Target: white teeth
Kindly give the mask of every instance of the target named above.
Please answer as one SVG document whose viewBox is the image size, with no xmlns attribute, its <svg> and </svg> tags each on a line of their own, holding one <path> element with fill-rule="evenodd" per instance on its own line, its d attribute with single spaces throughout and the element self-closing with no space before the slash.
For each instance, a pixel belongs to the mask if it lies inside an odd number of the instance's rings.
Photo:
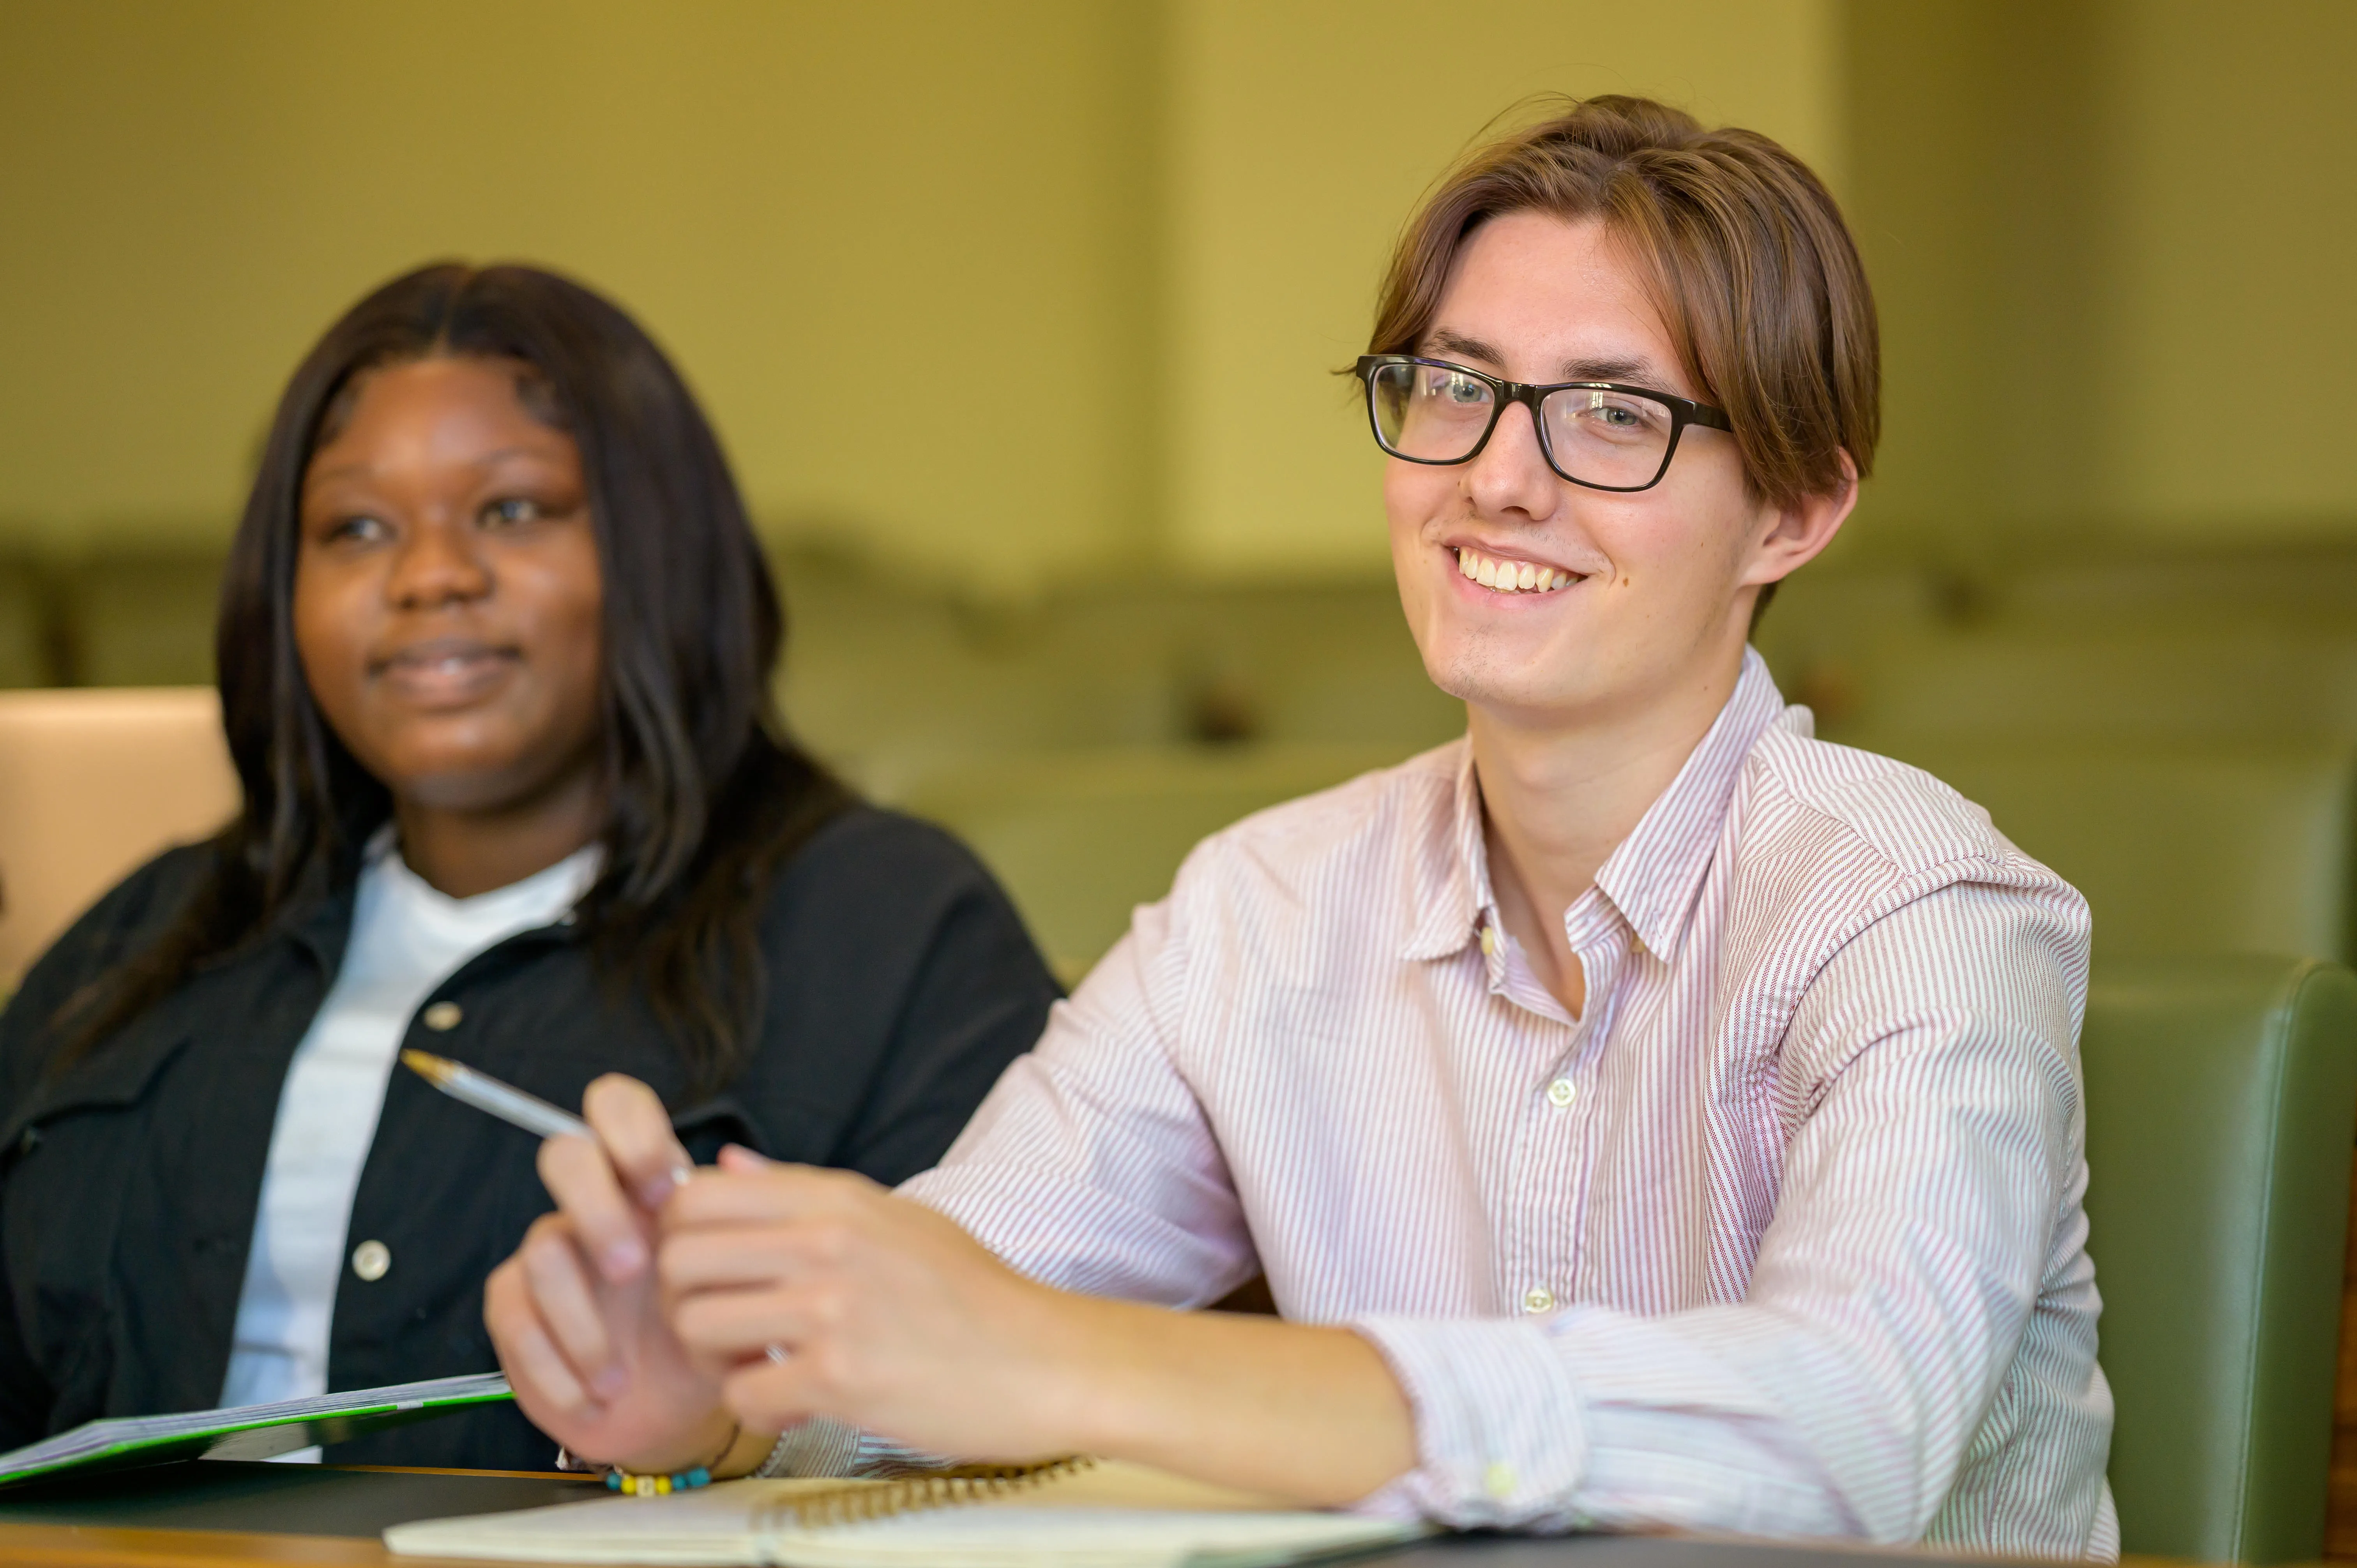
<svg viewBox="0 0 2357 1568">
<path fill-rule="evenodd" d="M 1525 563 L 1501 562 L 1483 555 L 1469 547 L 1457 547 L 1457 558 L 1459 574 L 1500 593 L 1546 592 L 1566 586 L 1578 580 L 1576 574 Z"/>
</svg>

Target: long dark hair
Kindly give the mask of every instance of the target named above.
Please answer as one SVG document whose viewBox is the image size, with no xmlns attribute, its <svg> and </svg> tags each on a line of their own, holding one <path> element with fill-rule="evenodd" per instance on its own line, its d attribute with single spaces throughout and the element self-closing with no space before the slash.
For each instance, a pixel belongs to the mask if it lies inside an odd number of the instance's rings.
<svg viewBox="0 0 2357 1568">
<path fill-rule="evenodd" d="M 223 578 L 216 648 L 224 729 L 244 796 L 242 814 L 211 843 L 211 865 L 167 930 L 69 1004 L 64 1061 L 89 1051 L 208 963 L 250 944 L 308 888 L 354 877 L 367 837 L 391 815 L 391 796 L 325 725 L 302 672 L 293 636 L 292 604 L 302 482 L 312 455 L 370 370 L 432 356 L 498 357 L 529 366 L 525 403 L 579 444 L 603 577 L 604 762 L 609 811 L 602 874 L 578 912 L 601 972 L 637 990 L 675 1038 L 699 1090 L 724 1083 L 743 1062 L 765 987 L 755 929 L 763 893 L 776 870 L 849 796 L 784 733 L 769 692 L 784 630 L 780 604 L 719 446 L 690 392 L 656 344 L 620 309 L 576 283 L 533 267 L 437 263 L 393 279 L 347 312 L 301 362 L 280 401 Z"/>
</svg>

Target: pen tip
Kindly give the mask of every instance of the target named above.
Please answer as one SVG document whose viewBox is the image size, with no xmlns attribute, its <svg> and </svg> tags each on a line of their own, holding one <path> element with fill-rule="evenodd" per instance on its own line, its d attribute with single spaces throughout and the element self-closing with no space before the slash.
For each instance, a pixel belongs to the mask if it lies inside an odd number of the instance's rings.
<svg viewBox="0 0 2357 1568">
<path fill-rule="evenodd" d="M 438 1084 L 445 1077 L 448 1065 L 444 1058 L 414 1048 L 404 1048 L 400 1053 L 400 1060 L 414 1071 Z"/>
</svg>

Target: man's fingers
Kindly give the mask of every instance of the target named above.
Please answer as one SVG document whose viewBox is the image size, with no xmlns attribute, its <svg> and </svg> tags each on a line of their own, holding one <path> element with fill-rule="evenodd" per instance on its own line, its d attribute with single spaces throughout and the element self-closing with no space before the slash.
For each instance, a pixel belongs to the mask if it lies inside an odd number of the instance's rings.
<svg viewBox="0 0 2357 1568">
<path fill-rule="evenodd" d="M 537 1222 L 518 1253 L 542 1327 L 593 1395 L 601 1400 L 613 1400 L 628 1390 L 630 1374 L 616 1358 L 615 1348 L 579 1251 L 563 1228 Z"/>
<path fill-rule="evenodd" d="M 852 1254 L 858 1240 L 853 1227 L 831 1219 L 794 1224 L 752 1227 L 715 1227 L 670 1233 L 656 1254 L 658 1273 L 665 1291 L 673 1295 L 710 1289 L 726 1289 L 779 1283 L 840 1267 Z"/>
<path fill-rule="evenodd" d="M 673 1196 L 662 1213 L 666 1230 L 708 1226 L 781 1223 L 823 1216 L 853 1214 L 886 1190 L 855 1173 L 780 1163 L 766 1163 L 750 1169 L 732 1168 L 732 1161 L 717 1170 L 704 1170 Z"/>
<path fill-rule="evenodd" d="M 538 1173 L 564 1215 L 580 1246 L 606 1280 L 618 1283 L 636 1278 L 651 1261 L 640 1213 L 624 1193 L 604 1149 L 587 1140 L 568 1136 L 544 1140 L 537 1157 Z"/>
<path fill-rule="evenodd" d="M 794 1350 L 839 1325 L 843 1314 L 840 1296 L 831 1289 L 787 1288 L 704 1292 L 677 1304 L 671 1314 L 675 1334 L 691 1351 L 710 1361 L 726 1363 L 774 1359 L 768 1355 L 770 1346 L 780 1347 L 791 1361 Z"/>
<path fill-rule="evenodd" d="M 485 1295 L 485 1322 L 499 1359 L 528 1413 L 578 1415 L 594 1411 L 596 1405 L 539 1321 L 521 1264 L 511 1258 L 488 1276 Z"/>
<path fill-rule="evenodd" d="M 646 1084 L 622 1075 L 608 1073 L 594 1080 L 584 1093 L 583 1112 L 624 1184 L 641 1207 L 651 1211 L 659 1208 L 692 1170 L 692 1162 L 676 1137 L 662 1102 Z"/>
</svg>

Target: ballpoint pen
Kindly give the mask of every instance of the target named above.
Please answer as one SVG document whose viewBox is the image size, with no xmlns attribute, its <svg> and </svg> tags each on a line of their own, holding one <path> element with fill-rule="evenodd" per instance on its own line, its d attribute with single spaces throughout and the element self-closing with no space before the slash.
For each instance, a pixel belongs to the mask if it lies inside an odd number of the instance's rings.
<svg viewBox="0 0 2357 1568">
<path fill-rule="evenodd" d="M 414 1048 L 404 1048 L 400 1054 L 401 1061 L 447 1095 L 542 1137 L 576 1136 L 597 1142 L 596 1134 L 586 1122 L 540 1099 L 464 1065 Z"/>
</svg>

